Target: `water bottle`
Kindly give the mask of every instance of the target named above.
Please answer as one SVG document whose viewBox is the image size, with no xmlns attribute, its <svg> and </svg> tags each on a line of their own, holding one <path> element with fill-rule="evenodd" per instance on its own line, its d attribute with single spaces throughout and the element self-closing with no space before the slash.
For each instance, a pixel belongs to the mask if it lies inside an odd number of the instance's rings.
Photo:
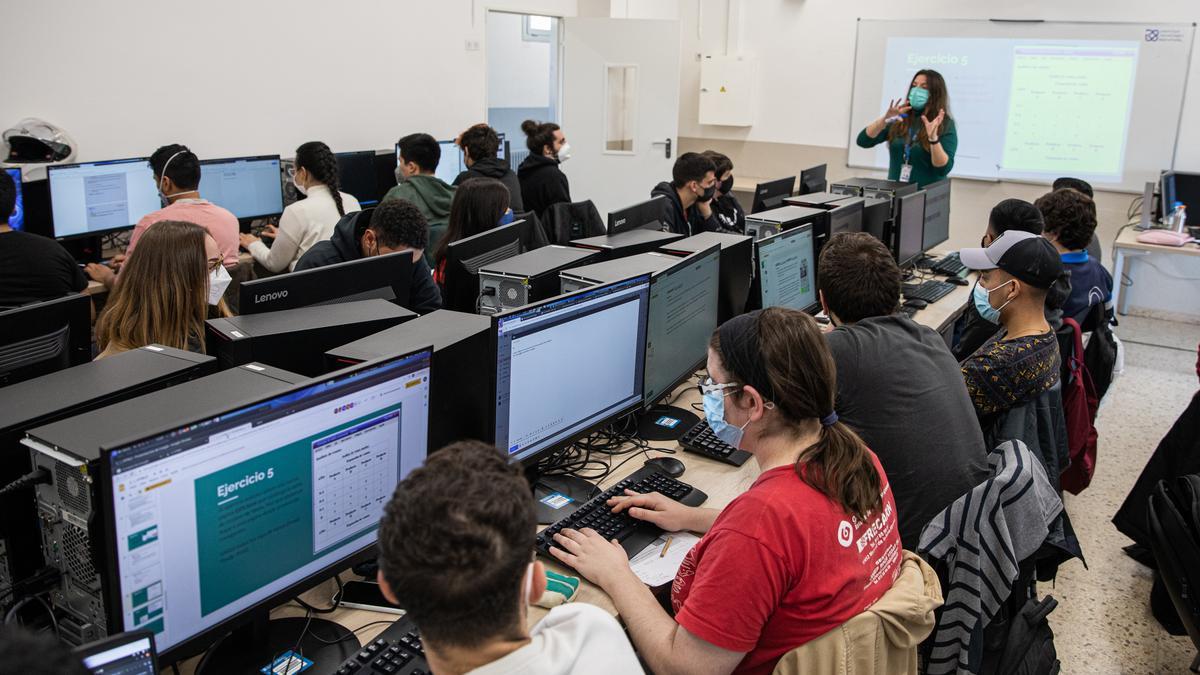
<svg viewBox="0 0 1200 675">
<path fill-rule="evenodd" d="M 1172 211 L 1170 217 L 1169 228 L 1177 232 L 1184 231 L 1186 216 L 1186 205 L 1176 200 L 1173 205 Z"/>
</svg>

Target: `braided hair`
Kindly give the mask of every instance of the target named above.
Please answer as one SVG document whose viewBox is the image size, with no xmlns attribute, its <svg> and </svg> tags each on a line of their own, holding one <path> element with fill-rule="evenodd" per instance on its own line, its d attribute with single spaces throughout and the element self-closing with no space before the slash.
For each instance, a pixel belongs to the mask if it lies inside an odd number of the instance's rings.
<svg viewBox="0 0 1200 675">
<path fill-rule="evenodd" d="M 303 144 L 297 148 L 296 153 L 295 166 L 297 170 L 304 168 L 320 182 L 329 188 L 337 209 L 339 216 L 344 216 L 345 212 L 340 191 L 339 170 L 336 157 L 325 143 L 318 141 L 311 141 Z"/>
</svg>

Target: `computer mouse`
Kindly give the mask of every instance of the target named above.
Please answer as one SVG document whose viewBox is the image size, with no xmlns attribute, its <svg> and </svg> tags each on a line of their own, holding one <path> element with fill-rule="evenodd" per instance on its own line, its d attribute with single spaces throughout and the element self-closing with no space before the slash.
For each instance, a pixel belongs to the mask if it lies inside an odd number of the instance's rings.
<svg viewBox="0 0 1200 675">
<path fill-rule="evenodd" d="M 914 299 L 909 299 L 904 302 L 904 306 L 912 308 L 919 310 L 926 308 L 928 305 L 927 301 L 921 299 L 913 298 Z"/>
<path fill-rule="evenodd" d="M 668 476 L 673 477 L 679 477 L 686 471 L 686 465 L 678 459 L 663 456 L 650 459 L 645 462 L 645 465 L 652 466 Z"/>
<path fill-rule="evenodd" d="M 956 276 L 950 276 L 945 280 L 949 283 L 960 286 L 966 286 L 970 284 L 968 280 L 964 278 Z"/>
</svg>

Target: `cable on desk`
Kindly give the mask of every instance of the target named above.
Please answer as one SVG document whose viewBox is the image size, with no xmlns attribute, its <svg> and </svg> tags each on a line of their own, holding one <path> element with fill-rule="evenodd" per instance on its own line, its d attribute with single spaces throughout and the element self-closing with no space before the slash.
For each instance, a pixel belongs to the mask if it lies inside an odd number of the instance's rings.
<svg viewBox="0 0 1200 675">
<path fill-rule="evenodd" d="M 309 604 L 298 597 L 293 598 L 293 601 L 303 608 L 308 612 L 315 614 L 329 614 L 339 609 L 344 591 L 344 584 L 339 575 L 335 575 L 334 579 L 338 588 L 331 599 L 331 606 L 327 608 L 318 608 Z"/>
<path fill-rule="evenodd" d="M 348 630 L 344 636 L 335 640 L 329 641 L 322 638 L 313 631 L 310 636 L 314 639 L 323 644 L 330 645 L 338 644 L 347 640 L 354 636 L 359 632 L 375 625 L 382 624 L 392 624 L 401 617 L 399 617 L 395 620 L 378 620 L 370 622 L 352 630 Z"/>
</svg>

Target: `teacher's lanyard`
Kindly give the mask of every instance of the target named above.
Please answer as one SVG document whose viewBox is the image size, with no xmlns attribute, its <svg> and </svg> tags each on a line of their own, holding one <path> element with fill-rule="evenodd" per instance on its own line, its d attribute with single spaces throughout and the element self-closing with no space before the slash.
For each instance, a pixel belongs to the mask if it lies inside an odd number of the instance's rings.
<svg viewBox="0 0 1200 675">
<path fill-rule="evenodd" d="M 914 127 L 910 128 L 904 150 L 904 157 L 903 164 L 910 165 L 910 157 L 913 144 L 917 141 L 918 130 Z"/>
</svg>

